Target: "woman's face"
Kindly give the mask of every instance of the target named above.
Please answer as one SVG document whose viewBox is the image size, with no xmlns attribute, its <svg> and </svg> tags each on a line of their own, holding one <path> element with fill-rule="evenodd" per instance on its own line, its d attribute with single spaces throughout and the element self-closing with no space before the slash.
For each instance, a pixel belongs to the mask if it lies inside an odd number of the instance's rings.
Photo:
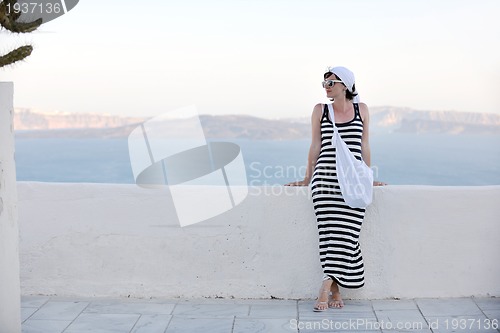
<svg viewBox="0 0 500 333">
<path fill-rule="evenodd" d="M 337 97 L 343 93 L 343 84 L 340 82 L 333 82 L 333 86 L 325 85 L 325 90 L 327 98 L 331 99 Z M 334 80 L 334 81 L 338 80 L 334 74 L 330 74 L 330 75 L 326 77 L 325 82 L 330 80 Z"/>
</svg>

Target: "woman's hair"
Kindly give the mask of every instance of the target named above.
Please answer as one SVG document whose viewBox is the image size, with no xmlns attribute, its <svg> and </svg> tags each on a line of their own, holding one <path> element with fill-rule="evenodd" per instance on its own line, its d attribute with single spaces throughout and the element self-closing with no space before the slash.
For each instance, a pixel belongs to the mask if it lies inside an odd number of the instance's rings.
<svg viewBox="0 0 500 333">
<path fill-rule="evenodd" d="M 352 101 L 354 97 L 358 95 L 357 93 L 352 93 L 347 89 L 346 88 L 345 95 L 346 99 L 347 99 Z M 334 76 L 336 80 L 340 80 L 340 78 L 338 76 L 331 72 L 326 72 L 324 75 L 324 80 L 325 80 L 332 75 Z M 353 84 L 353 91 L 355 91 L 355 84 Z M 330 100 L 333 101 L 333 99 Z M 345 87 L 345 84 L 344 85 Z"/>
</svg>

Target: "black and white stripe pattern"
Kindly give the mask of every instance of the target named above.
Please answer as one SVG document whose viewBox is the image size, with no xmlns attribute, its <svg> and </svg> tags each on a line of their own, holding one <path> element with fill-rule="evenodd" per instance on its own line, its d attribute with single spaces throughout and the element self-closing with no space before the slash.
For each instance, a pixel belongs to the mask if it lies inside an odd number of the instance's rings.
<svg viewBox="0 0 500 333">
<path fill-rule="evenodd" d="M 320 259 L 324 273 L 324 279 L 333 278 L 340 286 L 348 288 L 358 288 L 364 286 L 364 265 L 358 240 L 366 209 L 352 208 L 345 203 L 340 191 L 336 171 L 336 150 L 332 144 L 333 128 L 332 123 L 329 118 L 327 104 L 325 106 L 321 120 L 321 149 L 313 175 L 311 189 L 313 203 L 318 225 Z M 336 124 L 339 133 L 357 159 L 361 159 L 361 138 L 363 130 L 363 124 L 359 112 L 358 105 L 354 103 L 355 113 L 354 119 L 346 123 Z"/>
</svg>

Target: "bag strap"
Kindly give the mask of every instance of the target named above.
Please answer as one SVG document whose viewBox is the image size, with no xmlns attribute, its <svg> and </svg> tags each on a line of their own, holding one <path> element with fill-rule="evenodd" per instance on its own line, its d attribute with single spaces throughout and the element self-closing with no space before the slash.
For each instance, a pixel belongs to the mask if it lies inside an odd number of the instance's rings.
<svg viewBox="0 0 500 333">
<path fill-rule="evenodd" d="M 332 122 L 334 128 L 334 132 L 336 129 L 334 116 L 334 112 L 332 104 L 327 104 L 328 109 L 329 113 L 329 117 L 331 122 Z"/>
</svg>

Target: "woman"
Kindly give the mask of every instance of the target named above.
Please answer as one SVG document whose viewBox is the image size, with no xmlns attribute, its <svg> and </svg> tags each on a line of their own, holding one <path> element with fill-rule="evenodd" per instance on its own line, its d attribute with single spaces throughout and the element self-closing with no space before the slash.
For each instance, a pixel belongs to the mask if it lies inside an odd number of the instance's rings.
<svg viewBox="0 0 500 333">
<path fill-rule="evenodd" d="M 358 239 L 366 209 L 352 208 L 345 203 L 339 188 L 336 172 L 336 158 L 335 149 L 332 143 L 333 125 L 329 117 L 327 105 L 318 104 L 314 107 L 311 119 L 312 123 L 312 141 L 308 156 L 308 163 L 304 180 L 286 184 L 288 186 L 307 186 L 312 183 L 311 189 L 314 208 L 318 225 L 320 258 L 324 274 L 323 281 L 317 301 L 314 307 L 314 311 L 324 311 L 330 307 L 341 308 L 344 304 L 339 290 L 339 286 L 347 288 L 361 288 L 364 284 L 364 267 Z M 369 129 L 369 118 L 368 107 L 363 103 L 357 103 L 357 95 L 353 73 L 345 67 L 329 67 L 324 75 L 324 80 L 322 84 L 328 98 L 333 101 L 334 118 L 339 133 L 357 159 L 363 159 L 369 167 L 370 164 Z M 380 182 L 374 182 L 374 185 L 386 185 Z"/>
</svg>

